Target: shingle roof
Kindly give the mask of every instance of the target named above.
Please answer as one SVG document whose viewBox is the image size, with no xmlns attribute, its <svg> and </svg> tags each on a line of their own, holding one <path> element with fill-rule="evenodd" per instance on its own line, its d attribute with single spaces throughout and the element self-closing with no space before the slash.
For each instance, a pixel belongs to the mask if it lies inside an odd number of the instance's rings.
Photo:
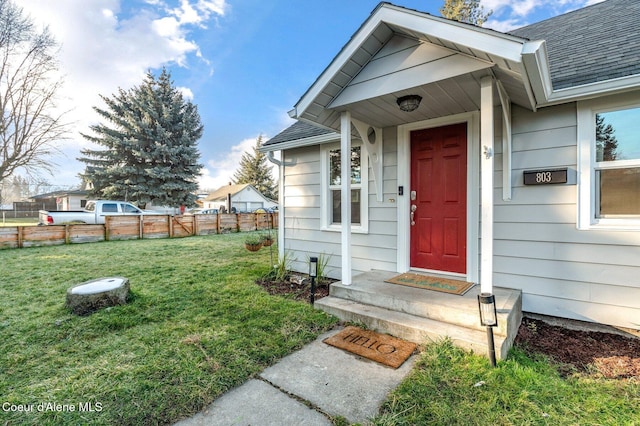
<svg viewBox="0 0 640 426">
<path fill-rule="evenodd" d="M 548 19 L 531 25 L 510 31 L 510 34 L 530 40 L 545 40 L 547 49 L 551 78 L 554 90 L 633 75 L 640 74 L 640 0 L 608 0 L 603 2 Z M 332 131 L 299 121 L 269 140 L 264 145 L 273 145 L 278 143 L 302 139 L 332 132 Z"/>
<path fill-rule="evenodd" d="M 284 142 L 317 136 L 326 134 L 335 133 L 331 130 L 316 126 L 302 121 L 298 121 L 270 139 L 263 144 L 266 146 Z"/>
<path fill-rule="evenodd" d="M 533 40 L 546 40 L 551 76 L 554 90 L 617 78 L 640 73 L 640 0 L 609 0 L 511 31 L 511 34 Z"/>
</svg>

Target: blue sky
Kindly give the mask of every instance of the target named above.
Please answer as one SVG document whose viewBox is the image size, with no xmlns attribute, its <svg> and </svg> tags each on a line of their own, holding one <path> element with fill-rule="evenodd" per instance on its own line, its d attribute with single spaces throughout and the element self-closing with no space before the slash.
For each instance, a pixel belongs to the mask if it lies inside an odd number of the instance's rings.
<svg viewBox="0 0 640 426">
<path fill-rule="evenodd" d="M 230 180 L 244 151 L 252 148 L 261 133 L 266 140 L 292 124 L 287 113 L 376 7 L 378 0 L 47 0 L 15 0 L 38 25 L 47 25 L 62 47 L 60 54 L 61 70 L 65 76 L 65 89 L 61 94 L 63 107 L 71 110 L 68 117 L 75 122 L 71 139 L 60 145 L 64 156 L 54 160 L 60 165 L 51 182 L 66 188 L 79 185 L 78 174 L 84 166 L 75 160 L 87 142 L 79 135 L 98 119 L 91 106 L 103 106 L 98 94 L 109 96 L 121 88 L 126 89 L 141 83 L 147 69 L 157 73 L 165 65 L 171 72 L 175 85 L 198 106 L 205 130 L 199 146 L 205 168 L 200 181 L 202 189 L 216 189 Z M 495 11 L 484 27 L 505 31 L 595 3 L 601 0 L 480 0 L 485 9 Z M 427 12 L 437 16 L 444 0 L 394 0 L 394 4 Z"/>
</svg>

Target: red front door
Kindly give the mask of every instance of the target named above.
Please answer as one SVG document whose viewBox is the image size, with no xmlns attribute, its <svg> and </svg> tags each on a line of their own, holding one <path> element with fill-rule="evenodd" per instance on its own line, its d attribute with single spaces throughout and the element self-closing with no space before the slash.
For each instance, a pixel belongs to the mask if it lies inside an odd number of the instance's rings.
<svg viewBox="0 0 640 426">
<path fill-rule="evenodd" d="M 410 232 L 411 244 L 410 267 L 459 273 L 466 273 L 467 175 L 467 146 L 466 123 L 441 127 L 419 130 L 411 132 L 411 179 L 410 208 L 413 213 Z"/>
</svg>

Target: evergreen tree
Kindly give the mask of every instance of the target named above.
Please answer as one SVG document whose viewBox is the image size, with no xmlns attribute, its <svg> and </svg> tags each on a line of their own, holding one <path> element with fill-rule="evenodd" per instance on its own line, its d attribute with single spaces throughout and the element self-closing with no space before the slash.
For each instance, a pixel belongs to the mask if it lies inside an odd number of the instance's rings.
<svg viewBox="0 0 640 426">
<path fill-rule="evenodd" d="M 613 161 L 619 158 L 617 150 L 618 146 L 617 138 L 614 136 L 615 130 L 611 124 L 605 124 L 604 117 L 600 114 L 596 114 L 596 151 L 597 161 Z"/>
<path fill-rule="evenodd" d="M 440 8 L 440 12 L 443 17 L 461 22 L 472 24 L 480 26 L 484 23 L 493 12 L 492 10 L 484 14 L 484 8 L 479 3 L 480 0 L 445 0 L 444 5 Z"/>
<path fill-rule="evenodd" d="M 253 153 L 245 152 L 240 160 L 239 169 L 234 173 L 233 182 L 237 184 L 251 184 L 266 197 L 272 199 L 277 199 L 277 186 L 274 181 L 270 168 L 267 163 L 266 155 L 258 150 L 262 144 L 262 134 L 257 139 L 253 149 Z"/>
<path fill-rule="evenodd" d="M 88 165 L 82 178 L 94 184 L 93 195 L 99 198 L 128 200 L 143 205 L 152 201 L 156 205 L 178 206 L 182 205 L 191 206 L 195 204 L 197 185 L 196 179 L 203 166 L 198 163 L 200 155 L 196 145 L 204 130 L 196 106 L 184 100 L 182 95 L 174 86 L 169 72 L 164 68 L 157 80 L 150 71 L 142 84 L 127 91 L 122 89 L 110 98 L 101 96 L 108 108 L 102 109 L 94 106 L 94 110 L 109 123 L 90 126 L 95 135 L 82 135 L 88 140 L 104 147 L 103 150 L 84 149 L 80 160 Z"/>
</svg>

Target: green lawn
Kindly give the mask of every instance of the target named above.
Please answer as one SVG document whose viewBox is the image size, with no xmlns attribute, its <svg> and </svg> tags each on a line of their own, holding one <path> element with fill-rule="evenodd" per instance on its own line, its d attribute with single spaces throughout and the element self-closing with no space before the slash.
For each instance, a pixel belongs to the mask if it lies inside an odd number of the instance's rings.
<svg viewBox="0 0 640 426">
<path fill-rule="evenodd" d="M 168 424 L 195 413 L 224 392 L 236 386 L 333 326 L 337 321 L 301 302 L 269 295 L 253 281 L 270 270 L 270 254 L 267 248 L 251 254 L 243 246 L 246 233 L 177 239 L 110 242 L 0 251 L 0 405 L 0 425 L 27 424 L 39 425 L 100 424 Z M 586 375 L 562 377 L 551 362 L 517 348 L 493 369 L 486 358 L 466 353 L 446 341 L 426 346 L 410 376 L 390 395 L 374 425 L 640 425 L 640 383 L 636 380 L 608 380 Z M 106 309 L 85 317 L 73 316 L 63 307 L 66 289 L 76 283 L 103 276 L 125 276 L 131 280 L 132 300 L 125 306 Z M 10 410 L 33 409 L 28 413 Z"/>
<path fill-rule="evenodd" d="M 0 227 L 3 226 L 34 226 L 38 224 L 38 217 L 32 218 L 18 218 L 4 217 L 0 216 Z"/>
<path fill-rule="evenodd" d="M 542 356 L 528 354 L 520 348 L 513 348 L 507 360 L 499 362 L 496 368 L 491 367 L 487 358 L 471 354 L 453 346 L 450 342 L 444 341 L 426 347 L 415 367 L 409 376 L 390 396 L 373 424 L 378 426 L 415 425 L 578 425 L 640 425 L 640 383 L 637 379 L 621 380 L 610 380 L 590 375 L 574 375 L 562 378 L 555 366 Z"/>
<path fill-rule="evenodd" d="M 195 413 L 226 391 L 242 383 L 277 360 L 302 346 L 333 325 L 336 320 L 306 304 L 268 295 L 254 280 L 269 270 L 270 257 L 268 248 L 251 254 L 242 245 L 247 233 L 173 239 L 110 242 L 0 251 L 2 274 L 0 285 L 0 418 L 0 424 L 127 424 L 168 424 Z M 132 299 L 128 305 L 106 309 L 85 317 L 73 316 L 64 307 L 66 289 L 74 284 L 104 276 L 122 276 L 130 278 Z M 40 403 L 61 404 L 61 412 Z M 33 412 L 11 411 L 32 408 Z"/>
</svg>

